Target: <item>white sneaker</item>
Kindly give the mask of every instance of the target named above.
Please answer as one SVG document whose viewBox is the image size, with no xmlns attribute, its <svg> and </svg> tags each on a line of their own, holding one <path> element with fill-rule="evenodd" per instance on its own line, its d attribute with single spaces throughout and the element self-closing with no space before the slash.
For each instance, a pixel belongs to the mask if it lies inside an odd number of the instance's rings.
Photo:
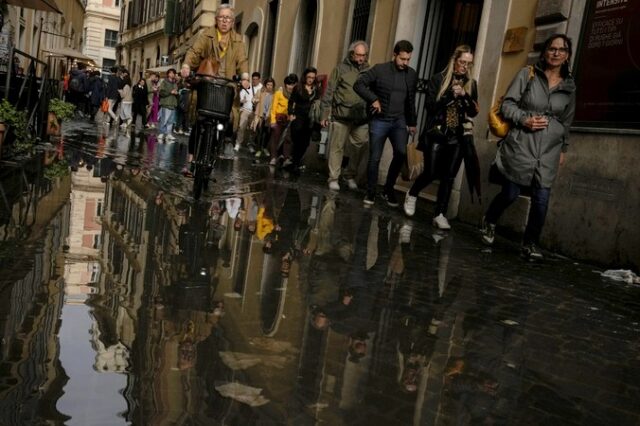
<svg viewBox="0 0 640 426">
<path fill-rule="evenodd" d="M 238 152 L 240 149 L 240 144 L 235 144 L 234 151 Z"/>
<path fill-rule="evenodd" d="M 347 179 L 347 184 L 349 189 L 354 191 L 358 190 L 358 186 L 355 180 L 355 179 L 350 178 L 352 179 Z"/>
<path fill-rule="evenodd" d="M 160 141 L 162 141 L 163 140 L 165 135 L 160 133 L 157 136 L 157 140 Z"/>
<path fill-rule="evenodd" d="M 432 222 L 434 226 L 442 230 L 447 230 L 451 229 L 451 227 L 446 217 L 445 217 L 441 214 L 440 214 L 434 218 Z"/>
<path fill-rule="evenodd" d="M 337 181 L 330 181 L 328 185 L 330 190 L 337 191 L 341 190 L 340 189 L 340 186 Z"/>
<path fill-rule="evenodd" d="M 277 165 L 277 158 L 272 158 L 269 163 L 269 165 L 273 166 Z"/>
<path fill-rule="evenodd" d="M 406 244 L 410 243 L 412 230 L 413 228 L 411 224 L 406 223 L 400 228 L 399 235 L 399 242 L 402 244 Z"/>
<path fill-rule="evenodd" d="M 174 142 L 176 140 L 175 136 L 171 135 L 173 134 L 169 134 L 167 135 L 166 136 L 166 140 L 169 142 Z"/>
<path fill-rule="evenodd" d="M 410 217 L 414 216 L 416 207 L 417 197 L 409 195 L 408 191 L 404 202 L 404 211 L 406 215 Z"/>
</svg>

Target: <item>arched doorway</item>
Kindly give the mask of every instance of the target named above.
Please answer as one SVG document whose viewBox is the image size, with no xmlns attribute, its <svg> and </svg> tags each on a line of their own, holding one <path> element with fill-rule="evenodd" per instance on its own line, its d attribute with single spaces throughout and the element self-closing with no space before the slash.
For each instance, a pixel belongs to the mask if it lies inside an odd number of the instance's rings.
<svg viewBox="0 0 640 426">
<path fill-rule="evenodd" d="M 316 65 L 311 63 L 314 56 L 315 35 L 317 24 L 317 0 L 302 0 L 299 7 L 298 12 L 294 26 L 293 41 L 290 60 L 289 72 L 293 72 L 299 75 L 309 65 Z"/>
<path fill-rule="evenodd" d="M 258 67 L 260 48 L 258 41 L 259 29 L 258 25 L 253 21 L 247 28 L 245 32 L 245 36 L 247 37 L 247 44 L 249 55 L 249 68 L 250 72 L 256 71 Z"/>
</svg>

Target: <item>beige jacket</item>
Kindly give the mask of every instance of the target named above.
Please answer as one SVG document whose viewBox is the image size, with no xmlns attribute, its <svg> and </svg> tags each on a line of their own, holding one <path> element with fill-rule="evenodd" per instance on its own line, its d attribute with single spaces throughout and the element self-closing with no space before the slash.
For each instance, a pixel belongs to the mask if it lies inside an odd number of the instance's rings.
<svg viewBox="0 0 640 426">
<path fill-rule="evenodd" d="M 220 47 L 217 38 L 216 26 L 204 30 L 198 37 L 193 44 L 187 51 L 185 56 L 184 63 L 189 65 L 193 71 L 196 71 L 201 61 L 207 58 L 215 59 L 225 66 L 220 70 L 223 77 L 231 79 L 235 75 L 239 75 L 243 73 L 248 73 L 248 60 L 245 45 L 241 36 L 232 30 L 230 33 L 230 43 L 222 61 L 220 59 Z"/>
</svg>

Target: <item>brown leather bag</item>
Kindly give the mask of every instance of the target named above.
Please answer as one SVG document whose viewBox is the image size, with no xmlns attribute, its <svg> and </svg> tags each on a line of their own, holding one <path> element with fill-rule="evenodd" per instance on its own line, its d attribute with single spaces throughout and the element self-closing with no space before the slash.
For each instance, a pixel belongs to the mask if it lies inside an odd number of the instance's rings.
<svg viewBox="0 0 640 426">
<path fill-rule="evenodd" d="M 220 63 L 214 59 L 209 58 L 202 60 L 196 72 L 196 75 L 215 77 L 219 75 Z"/>
</svg>

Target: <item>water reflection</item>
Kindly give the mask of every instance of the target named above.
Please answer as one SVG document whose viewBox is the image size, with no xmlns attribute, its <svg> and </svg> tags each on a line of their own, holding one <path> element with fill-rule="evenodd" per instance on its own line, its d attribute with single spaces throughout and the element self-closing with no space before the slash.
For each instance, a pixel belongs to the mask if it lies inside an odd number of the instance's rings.
<svg viewBox="0 0 640 426">
<path fill-rule="evenodd" d="M 79 139 L 59 140 L 50 151 L 24 162 L 3 165 L 2 174 L 0 324 L 2 335 L 0 367 L 0 424 L 333 424 L 510 424 L 533 419 L 539 424 L 549 419 L 597 423 L 608 415 L 625 424 L 624 399 L 612 398 L 594 415 L 583 407 L 598 405 L 586 390 L 596 385 L 575 373 L 588 368 L 604 376 L 601 364 L 610 354 L 593 346 L 588 333 L 566 318 L 581 318 L 603 341 L 618 343 L 618 356 L 634 357 L 631 337 L 637 336 L 638 313 L 592 295 L 576 294 L 562 285 L 568 265 L 551 263 L 542 269 L 522 264 L 508 254 L 487 258 L 468 231 L 436 232 L 420 220 L 408 221 L 394 212 L 361 208 L 361 199 L 322 191 L 310 184 L 284 182 L 268 177 L 269 170 L 242 159 L 222 161 L 212 189 L 196 204 L 187 195 L 188 181 L 177 174 L 183 153 L 180 144 L 159 144 L 152 136 L 99 130 L 91 144 Z M 603 319 L 581 317 L 574 304 L 576 298 L 600 305 Z M 45 178 L 48 163 L 66 161 L 70 175 Z M 584 285 L 601 285 L 585 274 L 579 276 Z M 617 380 L 637 392 L 637 385 L 619 375 Z M 615 396 L 615 391 L 600 379 L 601 391 Z M 614 322 L 609 311 L 626 320 Z M 570 347 L 584 356 L 578 361 Z"/>
</svg>

